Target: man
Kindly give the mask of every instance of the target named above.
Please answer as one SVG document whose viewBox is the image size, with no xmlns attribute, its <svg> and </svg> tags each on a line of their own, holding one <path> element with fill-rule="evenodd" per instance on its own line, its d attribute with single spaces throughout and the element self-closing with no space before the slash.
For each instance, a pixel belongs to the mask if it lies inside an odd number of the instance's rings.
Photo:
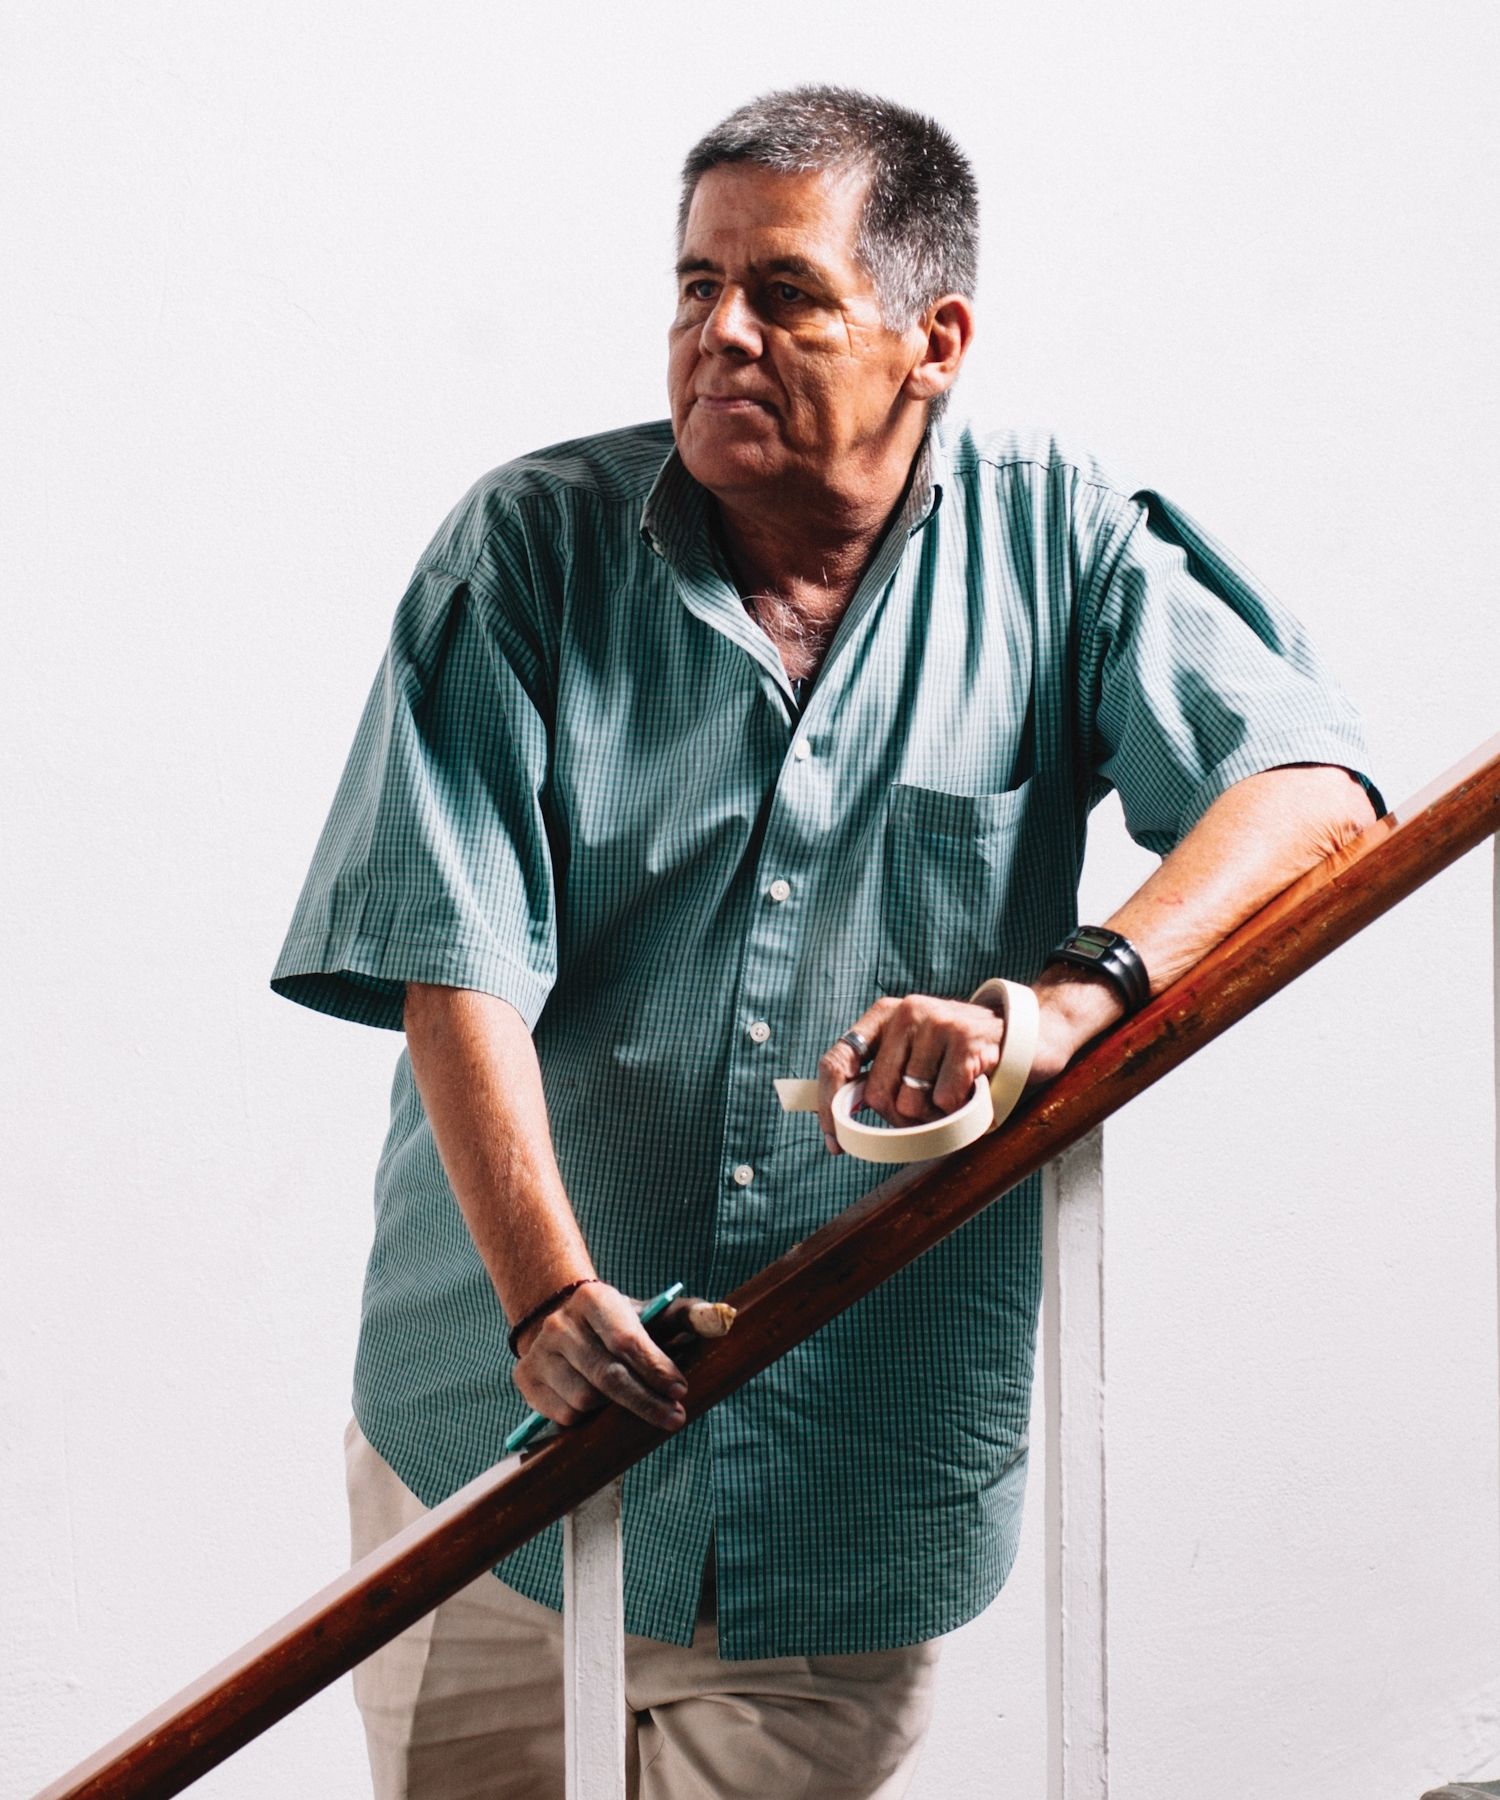
<svg viewBox="0 0 1500 1800">
<path fill-rule="evenodd" d="M 1050 439 L 945 429 L 939 419 L 972 336 L 977 197 L 965 159 L 933 122 L 845 89 L 801 89 L 740 108 L 687 158 L 669 375 L 672 420 L 545 450 L 486 476 L 454 510 L 416 569 L 273 982 L 292 999 L 407 1033 L 382 1160 L 348 1443 L 356 1555 L 489 1465 L 528 1405 L 566 1426 L 606 1401 L 628 1406 L 670 1434 L 625 1481 L 627 1688 L 641 1794 L 891 1796 L 907 1790 L 926 1722 L 937 1641 L 994 1597 L 1016 1552 L 1039 1279 L 1037 1183 L 1027 1183 L 685 1431 L 682 1375 L 637 1323 L 636 1301 L 676 1281 L 721 1296 L 873 1185 L 832 1139 L 831 1095 L 871 1058 L 867 1101 L 894 1124 L 951 1113 L 998 1063 L 1003 1019 L 966 998 L 992 974 L 1033 984 L 1043 1020 L 1032 1080 L 1046 1080 L 1150 990 L 1159 991 L 1272 894 L 1373 819 L 1359 725 L 1291 618 L 1187 516 L 1152 491 L 1129 496 Z M 557 1533 L 547 1533 L 360 1669 L 357 1685 L 381 1796 L 561 1792 Z M 1088 809 L 1114 785 L 1134 836 L 1166 860 L 1108 922 L 1108 947 L 1069 945 Z M 779 1110 L 771 1080 L 818 1070 L 823 1132 Z"/>
</svg>

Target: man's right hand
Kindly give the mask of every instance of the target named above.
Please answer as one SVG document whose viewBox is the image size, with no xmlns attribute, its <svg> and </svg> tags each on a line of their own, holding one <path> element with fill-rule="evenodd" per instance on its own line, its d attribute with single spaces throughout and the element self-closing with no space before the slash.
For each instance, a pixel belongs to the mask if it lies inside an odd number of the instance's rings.
<svg viewBox="0 0 1500 1800">
<path fill-rule="evenodd" d="M 509 1002 L 483 992 L 412 982 L 406 986 L 404 1020 L 413 1072 L 450 1185 L 506 1317 L 517 1319 L 575 1274 L 592 1271 L 591 1259 L 562 1183 L 551 1140 L 536 1047 L 523 1017 Z M 685 1424 L 683 1374 L 639 1324 L 637 1304 L 614 1288 L 592 1279 L 520 1336 L 514 1382 L 533 1409 L 566 1426 L 613 1400 L 667 1431 Z"/>
<path fill-rule="evenodd" d="M 520 1336 L 514 1382 L 530 1406 L 559 1425 L 568 1426 L 612 1400 L 664 1430 L 675 1430 L 687 1421 L 681 1399 L 688 1389 L 682 1373 L 640 1325 L 637 1303 L 604 1282 L 588 1282 Z"/>
</svg>

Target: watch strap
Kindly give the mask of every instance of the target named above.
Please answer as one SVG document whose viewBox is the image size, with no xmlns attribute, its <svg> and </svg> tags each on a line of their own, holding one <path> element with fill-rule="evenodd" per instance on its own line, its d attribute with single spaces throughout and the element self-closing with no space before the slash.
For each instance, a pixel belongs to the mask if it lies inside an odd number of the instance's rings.
<svg viewBox="0 0 1500 1800">
<path fill-rule="evenodd" d="M 1086 925 L 1077 928 L 1049 954 L 1048 963 L 1061 962 L 1096 972 L 1110 981 L 1124 1004 L 1127 1017 L 1140 1010 L 1150 998 L 1150 980 L 1142 958 L 1126 937 L 1105 927 Z"/>
</svg>

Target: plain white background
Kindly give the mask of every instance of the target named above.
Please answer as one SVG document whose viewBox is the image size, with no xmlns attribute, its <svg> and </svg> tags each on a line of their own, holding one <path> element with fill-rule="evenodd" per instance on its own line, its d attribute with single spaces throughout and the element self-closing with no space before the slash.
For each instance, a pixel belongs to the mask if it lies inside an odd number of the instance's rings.
<svg viewBox="0 0 1500 1800">
<path fill-rule="evenodd" d="M 962 12 L 891 4 L 599 7 L 11 3 L 0 29 L 5 212 L 4 715 L 5 1256 L 0 1262 L 1 1788 L 28 1794 L 334 1575 L 346 1557 L 340 1452 L 374 1170 L 397 1039 L 289 1007 L 265 985 L 408 570 L 448 506 L 482 470 L 537 444 L 662 413 L 676 163 L 698 133 L 751 93 L 809 78 L 866 86 L 935 112 L 973 155 L 985 199 L 980 338 L 956 407 L 990 423 L 1048 423 L 1187 508 L 1299 613 L 1369 720 L 1378 777 L 1394 803 L 1495 731 L 1496 107 L 1500 22 L 1491 4 L 1008 4 Z M 1111 1728 L 1116 1799 L 1411 1800 L 1439 1777 L 1500 1775 L 1494 1185 L 1488 855 L 1472 856 L 1137 1104 L 1110 1129 Z M 1039 1507 L 1015 1577 L 991 1613 L 950 1641 L 920 1797 L 1040 1800 L 1043 1772 Z M 202 1782 L 204 1795 L 352 1800 L 366 1791 L 362 1741 L 344 1682 Z M 1087 884 L 1102 912 L 1150 868 L 1103 808 Z"/>
</svg>

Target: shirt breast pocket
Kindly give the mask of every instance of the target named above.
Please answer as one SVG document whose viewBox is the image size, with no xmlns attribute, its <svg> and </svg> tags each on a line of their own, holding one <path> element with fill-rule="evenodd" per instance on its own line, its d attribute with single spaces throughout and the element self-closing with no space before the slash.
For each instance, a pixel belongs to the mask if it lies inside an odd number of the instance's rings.
<svg viewBox="0 0 1500 1800">
<path fill-rule="evenodd" d="M 964 998 L 988 976 L 1003 973 L 1025 979 L 1032 939 L 1048 928 L 1044 918 L 1045 850 L 1039 850 L 1036 829 L 1037 782 L 1034 776 L 1013 789 L 983 793 L 958 793 L 898 783 L 890 789 L 882 843 L 881 914 L 877 929 L 876 982 L 885 994 L 924 993 Z"/>
</svg>

